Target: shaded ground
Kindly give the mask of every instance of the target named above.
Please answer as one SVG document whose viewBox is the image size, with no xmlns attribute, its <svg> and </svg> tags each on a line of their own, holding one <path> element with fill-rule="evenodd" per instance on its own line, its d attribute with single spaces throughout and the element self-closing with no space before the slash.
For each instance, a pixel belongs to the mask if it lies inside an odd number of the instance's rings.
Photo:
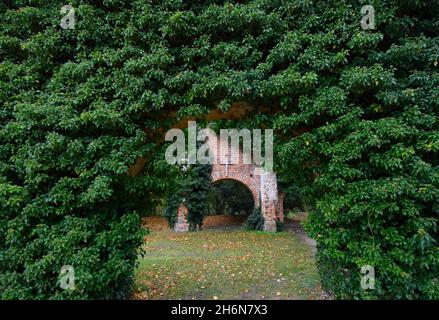
<svg viewBox="0 0 439 320">
<path fill-rule="evenodd" d="M 319 299 L 325 296 L 320 288 L 319 277 L 315 266 L 313 241 L 304 234 L 297 222 L 289 221 L 285 232 L 276 233 L 254 232 L 244 231 L 240 226 L 243 217 L 221 216 L 207 217 L 205 228 L 202 232 L 184 233 L 176 233 L 168 229 L 163 218 L 149 218 L 145 221 L 151 232 L 145 243 L 146 255 L 140 261 L 135 276 L 134 299 Z"/>
<path fill-rule="evenodd" d="M 224 230 L 241 228 L 247 216 L 218 215 L 215 216 L 208 216 L 204 219 L 203 224 L 203 229 L 226 229 Z M 154 216 L 152 217 L 147 217 L 143 218 L 143 223 L 149 230 L 156 231 L 167 230 L 169 229 L 167 221 L 162 217 L 158 217 Z"/>
</svg>

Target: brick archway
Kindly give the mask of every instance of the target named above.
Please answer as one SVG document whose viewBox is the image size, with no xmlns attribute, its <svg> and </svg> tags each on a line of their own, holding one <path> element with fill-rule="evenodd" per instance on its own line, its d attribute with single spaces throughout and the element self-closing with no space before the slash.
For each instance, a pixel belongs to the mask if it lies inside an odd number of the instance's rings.
<svg viewBox="0 0 439 320">
<path fill-rule="evenodd" d="M 264 231 L 276 231 L 276 220 L 283 221 L 283 205 L 278 201 L 283 199 L 278 194 L 276 173 L 272 172 L 269 173 L 263 172 L 262 168 L 253 163 L 249 164 L 244 164 L 242 151 L 239 147 L 234 149 L 230 144 L 224 145 L 224 141 L 220 141 L 213 132 L 206 134 L 208 140 L 209 152 L 213 151 L 216 158 L 212 167 L 212 184 L 221 180 L 235 180 L 240 182 L 246 186 L 252 194 L 255 206 L 261 208 L 261 212 L 264 218 Z M 234 156 L 238 156 L 239 162 L 235 164 L 228 163 L 230 159 Z M 220 150 L 227 150 L 226 160 L 220 158 Z M 181 230 L 180 226 L 177 224 L 175 228 L 176 231 Z M 179 221 L 184 218 L 179 216 Z"/>
</svg>

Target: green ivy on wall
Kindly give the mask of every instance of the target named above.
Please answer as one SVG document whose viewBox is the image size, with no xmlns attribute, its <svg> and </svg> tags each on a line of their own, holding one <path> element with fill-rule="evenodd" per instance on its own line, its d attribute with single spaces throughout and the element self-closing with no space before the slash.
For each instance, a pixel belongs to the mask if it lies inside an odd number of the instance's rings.
<svg viewBox="0 0 439 320">
<path fill-rule="evenodd" d="M 439 211 L 439 133 L 437 120 L 439 99 L 439 28 L 438 1 L 389 0 L 385 1 L 296 0 L 200 1 L 149 0 L 68 1 L 75 9 L 75 29 L 61 29 L 60 1 L 9 0 L 0 2 L 0 232 L 0 297 L 13 299 L 84 298 L 125 298 L 129 296 L 132 276 L 143 234 L 138 213 L 145 201 L 168 193 L 178 180 L 176 169 L 164 162 L 164 151 L 158 140 L 160 129 L 166 129 L 187 116 L 202 116 L 216 108 L 227 110 L 232 102 L 239 101 L 256 106 L 268 106 L 268 112 L 254 112 L 239 121 L 228 121 L 227 127 L 275 128 L 275 170 L 282 181 L 296 185 L 311 209 L 307 229 L 318 244 L 318 263 L 323 286 L 337 298 L 373 299 L 378 298 L 439 299 L 438 215 Z M 205 190 L 195 179 L 189 185 L 198 193 L 189 195 L 192 229 L 200 226 L 205 204 L 195 202 L 203 198 Z M 76 290 L 60 289 L 59 274 L 64 264 L 75 267 Z M 366 4 L 375 7 L 376 26 L 375 30 L 361 30 L 361 7 Z M 375 290 L 365 290 L 360 287 L 361 269 L 365 264 L 375 267 Z M 140 157 L 148 157 L 144 169 L 136 176 L 127 175 L 128 170 Z"/>
</svg>

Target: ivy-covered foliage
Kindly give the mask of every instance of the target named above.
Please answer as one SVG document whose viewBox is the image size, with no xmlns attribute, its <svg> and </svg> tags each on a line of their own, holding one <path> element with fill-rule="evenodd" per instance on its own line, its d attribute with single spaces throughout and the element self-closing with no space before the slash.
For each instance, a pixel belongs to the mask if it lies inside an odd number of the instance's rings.
<svg viewBox="0 0 439 320">
<path fill-rule="evenodd" d="M 177 186 L 174 191 L 169 194 L 165 211 L 165 217 L 167 218 L 169 226 L 173 228 L 177 220 L 177 210 L 180 204 L 185 203 L 188 208 L 188 215 L 187 217 L 190 231 L 201 230 L 204 218 L 208 213 L 208 197 L 211 186 L 211 165 L 194 164 L 188 167 L 187 171 L 182 174 L 179 180 L 175 182 Z"/>
<path fill-rule="evenodd" d="M 333 9 L 313 7 L 314 13 L 288 41 L 293 41 L 295 52 L 287 69 L 308 75 L 312 82 L 303 90 L 287 94 L 286 112 L 277 116 L 274 125 L 287 136 L 292 135 L 279 149 L 283 168 L 294 173 L 290 178 L 301 182 L 304 192 L 314 206 L 307 225 L 309 233 L 318 241 L 318 262 L 323 285 L 338 298 L 439 299 L 439 254 L 438 239 L 439 189 L 439 124 L 438 120 L 439 94 L 439 19 L 437 1 L 371 1 L 375 8 L 377 23 L 377 31 L 359 31 L 357 21 L 350 18 L 356 14 L 354 4 L 333 5 Z M 375 271 L 375 290 L 364 290 L 360 285 L 361 267 L 371 265 Z M 291 90 L 297 90 L 297 85 L 292 85 Z M 313 18 L 320 23 L 313 25 Z"/>
<path fill-rule="evenodd" d="M 271 114 L 254 112 L 238 124 L 242 127 L 275 127 L 275 170 L 284 181 L 296 184 L 314 208 L 307 227 L 318 243 L 318 260 L 324 286 L 339 298 L 439 298 L 438 210 L 439 186 L 438 158 L 439 44 L 438 1 L 372 0 L 368 1 L 312 0 L 192 1 L 158 0 L 71 0 L 76 16 L 75 30 L 60 29 L 62 1 L 8 0 L 0 3 L 0 294 L 2 298 L 110 298 L 127 296 L 141 235 L 137 211 L 146 199 L 163 195 L 174 181 L 176 171 L 164 161 L 159 128 L 170 128 L 174 122 L 188 116 L 201 116 L 215 108 L 227 110 L 234 101 L 244 101 L 255 106 L 269 106 Z M 59 289 L 59 271 L 63 265 L 75 266 L 76 290 Z M 376 30 L 362 30 L 360 8 L 366 4 L 374 5 L 376 15 Z M 362 290 L 360 286 L 360 267 L 367 264 L 375 267 L 375 290 Z M 135 176 L 127 175 L 128 168 L 141 157 L 146 157 L 144 170 Z"/>
<path fill-rule="evenodd" d="M 166 200 L 166 205 L 164 209 L 164 215 L 168 222 L 169 227 L 173 230 L 177 220 L 178 212 L 178 208 L 183 201 L 183 197 L 178 193 L 172 193 L 170 194 L 169 194 Z"/>
<path fill-rule="evenodd" d="M 193 231 L 202 228 L 204 218 L 208 213 L 208 196 L 211 185 L 211 165 L 195 164 L 188 171 L 189 174 L 188 179 L 185 179 L 184 184 L 183 193 L 186 198 L 188 209 L 188 217 L 189 229 Z"/>
</svg>

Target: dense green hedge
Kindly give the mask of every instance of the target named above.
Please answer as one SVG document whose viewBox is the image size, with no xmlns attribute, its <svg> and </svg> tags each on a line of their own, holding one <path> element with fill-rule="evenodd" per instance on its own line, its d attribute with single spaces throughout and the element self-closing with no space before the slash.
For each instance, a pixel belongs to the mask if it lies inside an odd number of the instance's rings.
<svg viewBox="0 0 439 320">
<path fill-rule="evenodd" d="M 439 100 L 439 3 L 435 1 L 371 1 L 375 8 L 378 28 L 373 32 L 359 31 L 357 20 L 349 17 L 356 16 L 357 5 L 333 5 L 331 9 L 314 7 L 314 13 L 303 21 L 304 27 L 288 36 L 286 40 L 294 54 L 287 69 L 309 79 L 303 90 L 296 91 L 301 82 L 293 77 L 293 88 L 285 98 L 287 111 L 275 120 L 275 127 L 294 137 L 279 148 L 284 170 L 292 170 L 291 178 L 302 183 L 304 194 L 314 206 L 306 227 L 318 244 L 318 265 L 324 287 L 338 298 L 439 299 L 439 254 L 438 239 L 439 193 L 439 124 L 438 120 Z M 375 270 L 375 290 L 363 290 L 360 285 L 361 267 L 370 264 Z"/>
<path fill-rule="evenodd" d="M 178 210 L 179 206 L 183 203 L 183 198 L 178 191 L 174 193 L 171 193 L 167 196 L 166 203 L 164 210 L 164 215 L 168 222 L 168 226 L 173 230 L 177 221 L 178 214 Z"/>
<path fill-rule="evenodd" d="M 208 195 L 211 185 L 211 171 L 212 169 L 210 165 L 204 165 L 196 164 L 189 171 L 189 177 L 185 181 L 185 188 L 186 192 L 185 195 L 188 206 L 188 215 L 189 229 L 193 231 L 202 228 L 204 218 L 208 213 Z"/>
<path fill-rule="evenodd" d="M 226 111 L 234 100 L 272 107 L 273 116 L 255 112 L 235 126 L 276 128 L 275 163 L 281 180 L 296 184 L 313 209 L 307 228 L 318 241 L 318 261 L 324 286 L 339 298 L 439 298 L 437 232 L 439 181 L 438 164 L 439 42 L 437 1 L 390 0 L 386 1 L 285 0 L 215 1 L 135 0 L 69 1 L 76 11 L 76 29 L 63 31 L 59 26 L 62 1 L 8 0 L 0 4 L 0 294 L 2 298 L 106 298 L 127 296 L 138 245 L 142 242 L 137 211 L 146 199 L 161 196 L 174 181 L 175 169 L 166 164 L 154 129 L 171 126 L 174 120 L 158 120 L 172 110 L 177 110 L 178 120 L 187 115 L 202 115 L 217 106 Z M 59 289 L 59 271 L 64 264 L 75 266 L 77 290 L 72 291 Z M 377 30 L 362 31 L 360 27 L 360 8 L 365 4 L 374 5 Z M 360 269 L 364 264 L 372 265 L 376 272 L 376 290 L 361 290 Z M 140 156 L 147 156 L 146 167 L 139 176 L 128 177 L 127 170 Z"/>
<path fill-rule="evenodd" d="M 173 188 L 168 197 L 165 212 L 165 217 L 167 218 L 169 226 L 173 228 L 177 220 L 177 214 L 179 205 L 185 203 L 188 208 L 188 214 L 187 218 L 190 231 L 201 230 L 205 216 L 208 214 L 208 195 L 211 188 L 211 165 L 206 165 L 196 164 L 188 167 L 187 171 L 181 173 L 179 179 L 175 181 L 176 187 Z"/>
</svg>

